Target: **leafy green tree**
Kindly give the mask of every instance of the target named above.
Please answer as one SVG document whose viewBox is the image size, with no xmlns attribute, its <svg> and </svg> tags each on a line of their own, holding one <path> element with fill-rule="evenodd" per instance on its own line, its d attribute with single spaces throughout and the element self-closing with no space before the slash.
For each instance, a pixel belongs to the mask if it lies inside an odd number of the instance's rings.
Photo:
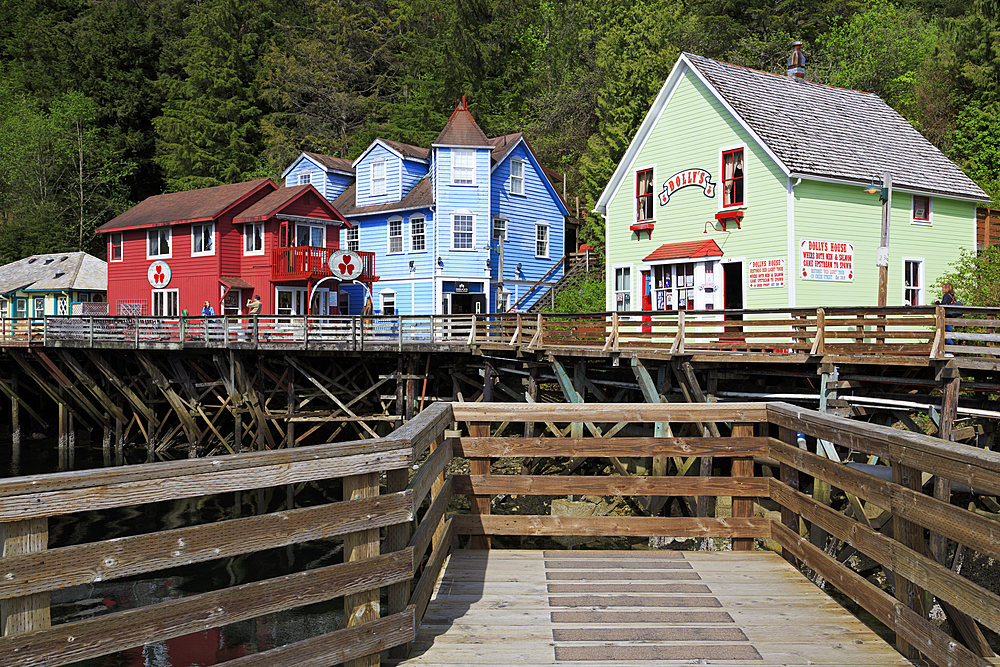
<svg viewBox="0 0 1000 667">
<path fill-rule="evenodd" d="M 950 270 L 940 277 L 939 284 L 949 282 L 954 285 L 956 296 L 964 305 L 986 307 L 1000 307 L 1000 246 L 990 246 L 983 250 L 976 252 L 962 249 L 959 260 L 950 265 Z"/>
<path fill-rule="evenodd" d="M 1000 103 L 989 103 L 984 105 L 969 104 L 960 112 L 956 120 L 956 127 L 953 137 L 953 147 L 952 156 L 968 175 L 987 192 L 993 201 L 1000 201 Z"/>
</svg>

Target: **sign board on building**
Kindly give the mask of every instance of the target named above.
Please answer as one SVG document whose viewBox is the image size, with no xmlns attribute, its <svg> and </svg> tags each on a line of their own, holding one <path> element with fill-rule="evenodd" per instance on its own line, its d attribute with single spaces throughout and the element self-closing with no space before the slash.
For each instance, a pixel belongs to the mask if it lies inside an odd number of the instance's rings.
<svg viewBox="0 0 1000 667">
<path fill-rule="evenodd" d="M 148 266 L 147 275 L 148 281 L 153 288 L 160 289 L 167 287 L 171 278 L 171 270 L 168 264 L 161 260 L 156 260 Z"/>
<path fill-rule="evenodd" d="M 342 250 L 338 249 L 331 254 L 328 261 L 329 268 L 334 277 L 342 281 L 350 281 L 359 277 L 363 270 L 363 265 L 360 257 L 355 251 Z"/>
<path fill-rule="evenodd" d="M 803 239 L 800 244 L 800 257 L 801 275 L 804 280 L 813 280 L 843 282 L 853 282 L 854 278 L 853 268 L 854 256 L 854 249 L 853 244 L 844 242 L 825 240 L 809 240 Z"/>
<path fill-rule="evenodd" d="M 469 283 L 459 282 L 455 284 L 455 290 L 454 288 L 455 293 L 469 293 Z"/>
<path fill-rule="evenodd" d="M 694 168 L 676 173 L 663 183 L 663 188 L 659 196 L 659 202 L 662 207 L 669 202 L 671 196 L 678 190 L 690 186 L 696 186 L 702 189 L 705 196 L 714 199 L 716 183 L 711 182 L 711 174 L 706 170 Z"/>
<path fill-rule="evenodd" d="M 749 289 L 762 288 L 779 288 L 785 286 L 785 258 L 774 258 L 770 259 L 750 260 L 749 265 Z"/>
</svg>

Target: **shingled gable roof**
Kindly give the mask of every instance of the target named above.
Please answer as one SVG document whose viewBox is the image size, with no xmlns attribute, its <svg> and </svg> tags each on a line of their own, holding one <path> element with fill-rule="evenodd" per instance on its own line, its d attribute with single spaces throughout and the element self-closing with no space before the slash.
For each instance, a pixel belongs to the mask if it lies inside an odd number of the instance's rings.
<svg viewBox="0 0 1000 667">
<path fill-rule="evenodd" d="M 788 176 L 868 184 L 873 175 L 878 176 L 888 171 L 892 174 L 894 188 L 980 201 L 989 200 L 986 193 L 895 111 L 874 94 L 832 87 L 741 67 L 688 53 L 682 53 L 594 209 L 603 213 L 669 101 L 675 87 L 686 72 L 691 70 Z"/>
<path fill-rule="evenodd" d="M 352 163 L 352 172 L 354 172 L 356 167 L 371 150 L 377 145 L 381 145 L 405 159 L 413 159 L 425 162 L 429 162 L 430 158 L 430 149 L 411 145 L 381 138 L 376 138 Z"/>
<path fill-rule="evenodd" d="M 86 290 L 107 291 L 107 263 L 87 253 L 78 252 L 42 254 L 24 258 L 0 267 L 0 293 L 10 293 L 18 290 L 33 291 Z"/>
<path fill-rule="evenodd" d="M 333 207 L 345 216 L 357 216 L 378 213 L 393 213 L 429 207 L 433 204 L 433 194 L 430 177 L 425 176 L 399 201 L 379 205 L 355 206 L 356 198 L 357 182 L 353 183 L 333 201 Z"/>
<path fill-rule="evenodd" d="M 303 152 L 280 174 L 283 181 L 294 168 L 300 163 L 303 158 L 306 158 L 327 172 L 339 172 L 351 176 L 355 176 L 355 171 L 351 160 L 312 152 Z"/>
<path fill-rule="evenodd" d="M 446 147 L 453 146 L 483 148 L 493 149 L 493 145 L 469 113 L 465 105 L 464 96 L 462 102 L 457 106 L 443 130 L 432 144 L 432 147 Z"/>
<path fill-rule="evenodd" d="M 264 188 L 277 189 L 275 183 L 268 178 L 245 182 L 166 194 L 150 197 L 98 228 L 96 232 L 107 232 L 127 229 L 155 227 L 202 221 L 210 221 L 217 218 L 252 194 Z"/>
<path fill-rule="evenodd" d="M 265 221 L 282 212 L 284 208 L 310 192 L 314 194 L 321 207 L 327 210 L 333 221 L 348 224 L 343 217 L 310 183 L 296 186 L 280 188 L 272 192 L 242 212 L 232 220 L 234 224 L 239 224 Z"/>
</svg>

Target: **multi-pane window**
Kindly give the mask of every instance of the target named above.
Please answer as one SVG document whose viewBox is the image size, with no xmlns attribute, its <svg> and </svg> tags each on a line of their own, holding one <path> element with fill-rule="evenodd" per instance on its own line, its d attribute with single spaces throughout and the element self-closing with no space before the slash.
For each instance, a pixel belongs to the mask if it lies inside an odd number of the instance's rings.
<svg viewBox="0 0 1000 667">
<path fill-rule="evenodd" d="M 631 267 L 620 267 L 615 269 L 615 280 L 614 287 L 615 311 L 627 311 L 631 310 Z"/>
<path fill-rule="evenodd" d="M 742 206 L 745 202 L 745 181 L 744 148 L 738 148 L 733 150 L 723 151 L 722 156 L 723 182 L 723 207 Z"/>
<path fill-rule="evenodd" d="M 109 261 L 123 261 L 123 233 L 111 233 L 109 241 L 109 250 L 108 257 Z"/>
<path fill-rule="evenodd" d="M 918 306 L 924 304 L 923 266 L 923 262 L 919 260 L 904 260 L 904 306 Z"/>
<path fill-rule="evenodd" d="M 652 270 L 653 310 L 694 309 L 695 290 L 694 283 L 694 263 L 687 264 L 665 265 L 654 266 Z"/>
<path fill-rule="evenodd" d="M 300 225 L 296 225 L 296 246 L 301 247 L 307 246 L 318 247 L 325 247 L 325 226 Z"/>
<path fill-rule="evenodd" d="M 416 217 L 410 219 L 410 250 L 414 252 L 419 251 L 424 251 L 426 248 L 426 242 L 425 219 L 421 217 Z"/>
<path fill-rule="evenodd" d="M 400 219 L 389 220 L 388 227 L 388 253 L 399 253 L 403 252 L 403 221 Z"/>
<path fill-rule="evenodd" d="M 214 223 L 208 223 L 206 224 L 196 224 L 192 225 L 192 255 L 209 255 L 214 254 Z"/>
<path fill-rule="evenodd" d="M 311 184 L 311 174 L 307 172 L 298 174 L 298 185 Z"/>
<path fill-rule="evenodd" d="M 395 292 L 389 291 L 384 291 L 380 293 L 381 307 L 381 315 L 396 315 L 395 296 Z"/>
<path fill-rule="evenodd" d="M 386 194 L 386 161 L 374 161 L 371 166 L 371 192 L 372 196 L 380 196 Z"/>
<path fill-rule="evenodd" d="M 931 220 L 931 201 L 929 196 L 923 196 L 913 195 L 912 200 L 912 222 L 929 224 Z"/>
<path fill-rule="evenodd" d="M 503 218 L 495 218 L 493 221 L 493 230 L 492 239 L 498 240 L 507 241 L 507 219 Z"/>
<path fill-rule="evenodd" d="M 473 240 L 473 216 L 469 214 L 454 214 L 452 217 L 453 237 L 453 241 L 452 245 L 453 249 L 473 249 L 474 245 Z"/>
<path fill-rule="evenodd" d="M 152 290 L 152 316 L 175 317 L 178 315 L 178 290 L 174 289 L 168 290 Z"/>
<path fill-rule="evenodd" d="M 171 254 L 171 231 L 169 227 L 163 227 L 155 229 L 151 229 L 147 231 L 148 248 L 148 258 L 163 257 L 169 257 Z"/>
<path fill-rule="evenodd" d="M 33 317 L 42 317 L 44 314 L 44 297 L 36 297 L 33 300 L 34 304 Z"/>
<path fill-rule="evenodd" d="M 536 257 L 548 257 L 549 253 L 549 226 L 545 224 L 536 224 Z"/>
<path fill-rule="evenodd" d="M 518 160 L 512 160 L 510 164 L 511 173 L 510 174 L 510 190 L 512 194 L 519 195 L 524 195 L 524 163 Z"/>
<path fill-rule="evenodd" d="M 469 149 L 452 149 L 453 160 L 452 169 L 452 183 L 456 185 L 475 185 L 475 150 Z"/>
<path fill-rule="evenodd" d="M 652 220 L 653 216 L 653 170 L 652 168 L 636 172 L 636 221 Z"/>
<path fill-rule="evenodd" d="M 346 238 L 347 250 L 352 251 L 359 251 L 360 245 L 359 226 L 355 226 L 346 230 Z"/>
<path fill-rule="evenodd" d="M 246 223 L 243 228 L 244 238 L 244 254 L 249 255 L 263 254 L 264 250 L 264 243 L 263 239 L 264 233 L 264 222 Z"/>
<path fill-rule="evenodd" d="M 510 297 L 510 292 L 501 289 L 497 294 L 497 305 L 496 312 L 501 313 L 505 312 L 509 309 Z"/>
</svg>

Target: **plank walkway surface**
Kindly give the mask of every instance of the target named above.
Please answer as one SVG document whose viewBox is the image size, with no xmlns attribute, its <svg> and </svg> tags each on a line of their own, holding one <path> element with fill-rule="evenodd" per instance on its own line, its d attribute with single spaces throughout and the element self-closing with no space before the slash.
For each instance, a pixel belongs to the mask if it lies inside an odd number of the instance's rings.
<svg viewBox="0 0 1000 667">
<path fill-rule="evenodd" d="M 393 664 L 417 667 L 473 665 L 572 665 L 576 667 L 683 665 L 839 665 L 912 665 L 905 658 L 773 552 L 731 552 L 455 550 L 447 561 L 408 659 Z"/>
</svg>

